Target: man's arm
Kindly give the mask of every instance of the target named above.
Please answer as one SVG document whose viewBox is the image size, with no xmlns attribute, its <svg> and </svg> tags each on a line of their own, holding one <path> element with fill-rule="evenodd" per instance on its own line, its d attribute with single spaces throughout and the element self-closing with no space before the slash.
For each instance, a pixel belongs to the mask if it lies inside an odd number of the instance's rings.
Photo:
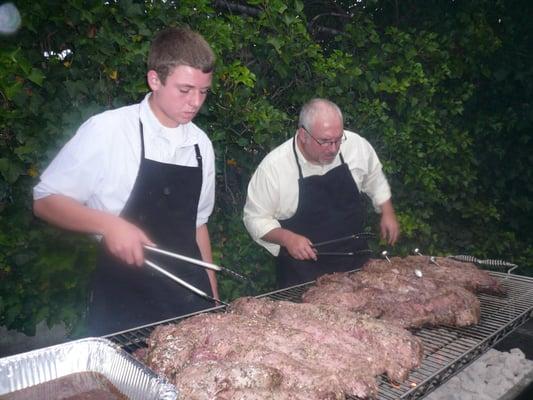
<svg viewBox="0 0 533 400">
<path fill-rule="evenodd" d="M 397 240 L 399 236 L 400 231 L 399 226 L 391 200 L 390 199 L 380 205 L 382 215 L 380 225 L 381 235 L 382 239 L 386 240 L 389 244 L 393 245 Z"/>
<path fill-rule="evenodd" d="M 54 194 L 34 201 L 33 205 L 34 215 L 58 227 L 78 232 L 101 235 L 110 253 L 129 264 L 143 265 L 144 260 L 143 244 L 154 245 L 141 229 L 121 218 L 99 210 L 92 209 L 67 196 Z"/>
<path fill-rule="evenodd" d="M 196 241 L 198 245 L 201 255 L 203 261 L 211 263 L 213 262 L 212 256 L 212 252 L 209 234 L 208 229 L 206 224 L 203 224 L 196 228 Z M 220 299 L 218 291 L 218 286 L 217 281 L 216 272 L 212 270 L 206 270 L 208 275 L 213 295 L 214 298 L 218 300 Z"/>
<path fill-rule="evenodd" d="M 269 242 L 274 243 L 286 248 L 290 255 L 297 260 L 306 260 L 310 259 L 317 260 L 317 256 L 315 250 L 311 247 L 312 243 L 307 237 L 297 234 L 289 230 L 282 228 L 275 228 L 264 235 L 261 239 Z"/>
<path fill-rule="evenodd" d="M 251 179 L 248 188 L 246 203 L 243 212 L 243 221 L 246 228 L 254 240 L 258 241 L 262 246 L 266 242 L 285 247 L 291 256 L 296 259 L 301 260 L 317 259 L 316 253 L 311 246 L 311 242 L 308 238 L 281 227 L 279 222 L 274 216 L 281 206 L 280 201 L 280 179 L 270 176 L 275 174 L 266 166 L 262 169 L 260 165 Z M 297 202 L 297 192 L 294 195 L 294 201 Z M 287 201 L 287 196 L 283 196 L 285 201 Z"/>
</svg>

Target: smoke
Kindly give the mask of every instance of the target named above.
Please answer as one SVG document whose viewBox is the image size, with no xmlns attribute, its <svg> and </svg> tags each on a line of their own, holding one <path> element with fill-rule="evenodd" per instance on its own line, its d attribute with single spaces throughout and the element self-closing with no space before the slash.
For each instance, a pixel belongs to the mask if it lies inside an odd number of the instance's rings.
<svg viewBox="0 0 533 400">
<path fill-rule="evenodd" d="M 8 2 L 0 5 L 0 35 L 10 35 L 15 33 L 19 28 L 21 24 L 21 17 L 19 11 L 13 3 Z"/>
</svg>

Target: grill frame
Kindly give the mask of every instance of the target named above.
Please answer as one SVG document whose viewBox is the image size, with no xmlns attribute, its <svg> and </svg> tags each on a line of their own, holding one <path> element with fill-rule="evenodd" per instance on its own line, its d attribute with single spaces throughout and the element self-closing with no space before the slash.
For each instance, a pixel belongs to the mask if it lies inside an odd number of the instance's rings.
<svg viewBox="0 0 533 400">
<path fill-rule="evenodd" d="M 381 375 L 378 379 L 379 390 L 377 398 L 381 400 L 404 399 L 420 399 L 460 371 L 533 316 L 533 278 L 514 274 L 493 271 L 489 271 L 502 285 L 507 291 L 506 296 L 495 296 L 484 294 L 478 294 L 481 304 L 481 318 L 479 324 L 467 328 L 447 327 L 423 328 L 412 330 L 413 334 L 421 339 L 424 345 L 424 357 L 420 367 L 411 371 L 409 376 L 402 384 L 394 385 Z M 191 316 L 207 312 L 223 312 L 227 306 L 218 306 L 206 310 L 104 336 L 130 353 L 146 346 L 146 340 L 156 326 L 169 323 L 175 323 Z M 255 297 L 300 302 L 304 291 L 315 282 L 303 284 L 263 294 Z"/>
</svg>

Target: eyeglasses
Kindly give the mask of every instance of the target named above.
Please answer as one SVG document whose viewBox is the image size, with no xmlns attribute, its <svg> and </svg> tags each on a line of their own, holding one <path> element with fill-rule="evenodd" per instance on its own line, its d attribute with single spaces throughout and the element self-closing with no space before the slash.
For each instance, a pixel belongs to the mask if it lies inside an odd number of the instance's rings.
<svg viewBox="0 0 533 400">
<path fill-rule="evenodd" d="M 326 147 L 332 145 L 337 146 L 344 142 L 346 139 L 346 135 L 343 133 L 341 137 L 339 139 L 335 140 L 321 140 L 317 139 L 308 131 L 306 127 L 302 125 L 301 127 L 316 143 L 323 147 Z"/>
</svg>

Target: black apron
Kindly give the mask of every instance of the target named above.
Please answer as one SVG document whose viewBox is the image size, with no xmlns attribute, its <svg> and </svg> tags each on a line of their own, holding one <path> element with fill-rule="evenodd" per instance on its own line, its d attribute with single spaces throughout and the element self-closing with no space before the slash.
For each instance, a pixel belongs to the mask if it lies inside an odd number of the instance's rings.
<svg viewBox="0 0 533 400">
<path fill-rule="evenodd" d="M 350 235 L 354 233 L 362 232 L 365 224 L 365 212 L 361 195 L 350 171 L 340 152 L 341 164 L 321 176 L 315 175 L 304 178 L 295 147 L 297 138 L 293 138 L 293 150 L 299 173 L 299 197 L 297 209 L 293 216 L 285 220 L 280 220 L 281 227 L 307 237 L 314 243 L 330 240 Z M 310 260 L 302 261 L 291 258 L 286 249 L 282 247 L 277 260 L 277 280 L 279 289 L 314 280 L 321 275 L 328 273 L 346 271 L 358 268 L 369 258 L 365 255 L 347 256 L 319 256 L 317 261 Z M 317 250 L 331 252 L 354 252 L 368 248 L 365 240 L 351 240 L 345 242 L 321 247 Z"/>
<path fill-rule="evenodd" d="M 92 277 L 91 294 L 88 316 L 88 333 L 92 336 L 103 335 L 174 317 L 212 307 L 212 303 L 202 298 L 156 271 L 146 266 L 128 266 L 110 254 L 102 244 L 96 270 Z M 202 259 L 196 241 L 196 221 L 198 204 L 202 183 L 202 159 L 198 145 L 194 145 L 198 164 L 197 168 L 163 163 L 145 159 L 143 126 L 140 120 L 141 157 L 140 168 L 130 196 L 120 215 L 143 230 L 158 246 L 193 258 Z M 207 274 L 205 270 L 191 264 L 146 251 L 145 256 L 165 269 L 202 290 L 208 294 L 212 293 Z"/>
</svg>

